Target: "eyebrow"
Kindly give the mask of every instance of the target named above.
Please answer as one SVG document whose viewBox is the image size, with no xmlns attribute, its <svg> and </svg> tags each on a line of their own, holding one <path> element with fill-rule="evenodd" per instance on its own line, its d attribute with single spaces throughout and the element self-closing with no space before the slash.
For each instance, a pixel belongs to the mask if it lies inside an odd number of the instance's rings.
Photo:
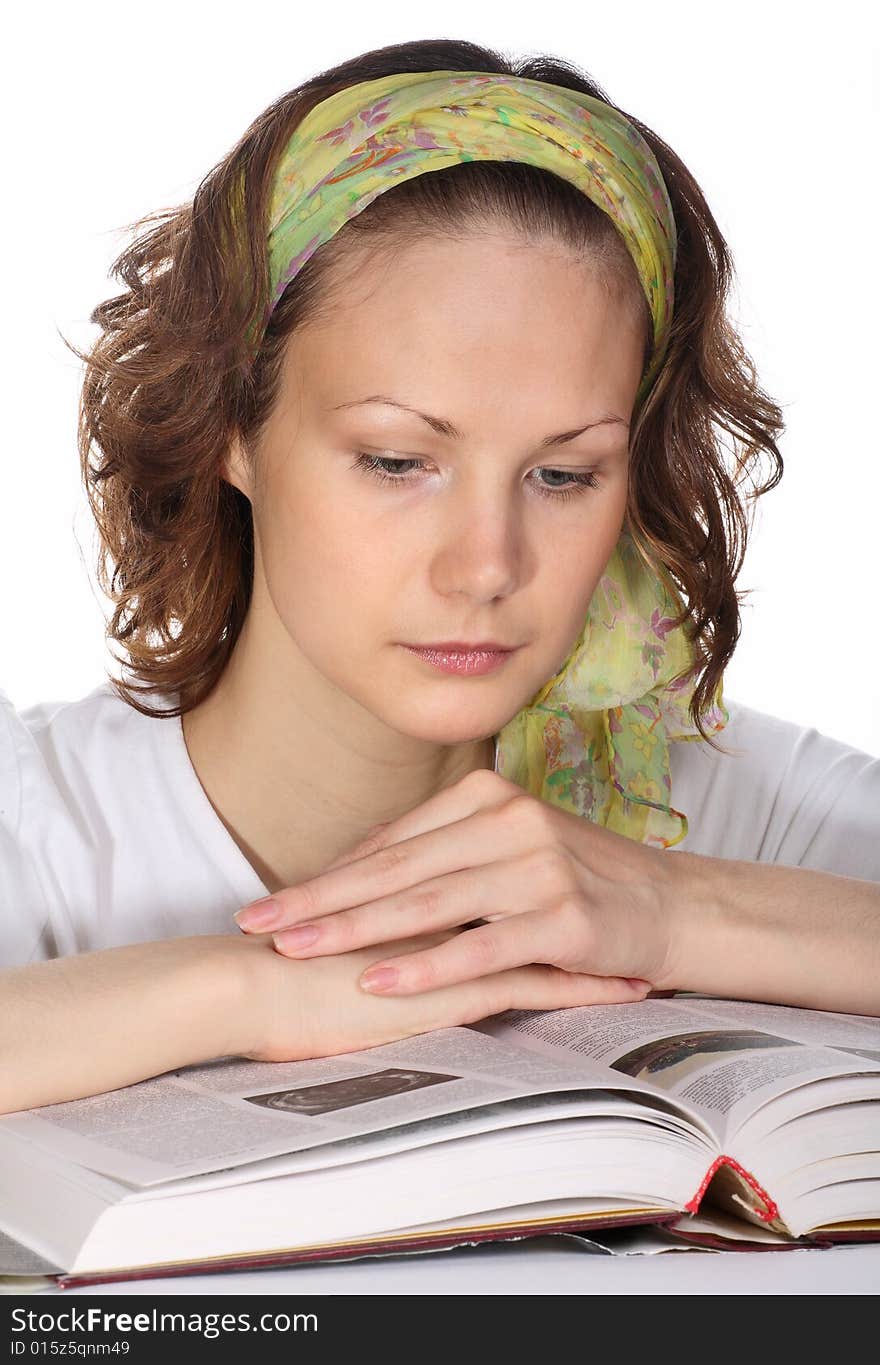
<svg viewBox="0 0 880 1365">
<path fill-rule="evenodd" d="M 334 406 L 333 410 L 345 409 L 364 404 L 381 404 L 395 407 L 412 414 L 424 421 L 435 433 L 454 440 L 464 440 L 463 435 L 451 421 L 425 413 L 406 404 L 384 395 L 372 395 L 361 399 L 348 401 Z M 539 444 L 539 448 L 546 448 L 566 443 L 594 427 L 611 423 L 617 423 L 628 429 L 630 424 L 617 415 L 608 414 L 575 429 L 547 436 Z"/>
</svg>

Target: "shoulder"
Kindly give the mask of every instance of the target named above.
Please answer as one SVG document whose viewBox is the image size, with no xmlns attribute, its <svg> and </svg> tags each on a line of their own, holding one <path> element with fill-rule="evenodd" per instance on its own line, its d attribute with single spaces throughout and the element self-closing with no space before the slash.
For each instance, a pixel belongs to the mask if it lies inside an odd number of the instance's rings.
<svg viewBox="0 0 880 1365">
<path fill-rule="evenodd" d="M 267 891 L 213 807 L 188 756 L 179 716 L 171 715 L 177 694 L 150 697 L 151 716 L 132 707 L 108 681 L 77 700 L 43 702 L 18 711 L 8 696 L 0 691 L 0 968 L 129 943 L 200 933 L 235 933 L 232 912 Z"/>
<path fill-rule="evenodd" d="M 54 798 L 69 805 L 90 789 L 106 786 L 131 763 L 136 746 L 144 741 L 146 718 L 122 701 L 110 684 L 106 682 L 79 699 L 64 701 L 43 701 L 18 710 L 8 695 L 0 689 L 0 809 L 6 825 L 19 828 L 26 806 L 31 817 L 40 809 L 47 816 L 55 807 Z"/>
<path fill-rule="evenodd" d="M 688 816 L 688 835 L 677 847 L 714 856 L 784 863 L 880 881 L 880 759 L 810 727 L 725 699 L 730 720 L 716 738 L 726 752 L 718 752 L 699 740 L 675 742 L 669 747 L 673 805 Z"/>
<path fill-rule="evenodd" d="M 96 886 L 118 847 L 120 822 L 142 819 L 144 788 L 141 776 L 149 767 L 151 731 L 147 718 L 126 704 L 108 682 L 75 701 L 43 701 L 19 710 L 5 691 L 0 690 L 0 967 L 81 951 L 95 945 L 95 917 L 101 914 Z"/>
</svg>

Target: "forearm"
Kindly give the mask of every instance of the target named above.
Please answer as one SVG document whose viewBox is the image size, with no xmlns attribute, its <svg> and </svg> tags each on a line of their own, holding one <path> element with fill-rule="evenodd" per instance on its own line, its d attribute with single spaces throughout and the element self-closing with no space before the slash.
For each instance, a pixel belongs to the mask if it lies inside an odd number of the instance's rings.
<svg viewBox="0 0 880 1365">
<path fill-rule="evenodd" d="M 682 854 L 674 855 L 687 859 L 691 892 L 683 909 L 667 980 L 655 984 L 663 987 L 857 1014 L 880 1015 L 880 884 L 811 870 Z"/>
<path fill-rule="evenodd" d="M 125 1086 L 174 1068 L 238 1051 L 235 1029 L 246 984 L 240 941 L 233 936 L 209 935 L 148 942 L 74 955 L 0 972 L 0 1113 L 73 1099 Z"/>
</svg>

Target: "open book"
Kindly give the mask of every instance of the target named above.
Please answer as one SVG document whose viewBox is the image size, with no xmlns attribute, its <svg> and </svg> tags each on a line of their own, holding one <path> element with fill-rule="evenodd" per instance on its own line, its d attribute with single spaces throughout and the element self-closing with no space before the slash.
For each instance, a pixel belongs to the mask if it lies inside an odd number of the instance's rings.
<svg viewBox="0 0 880 1365">
<path fill-rule="evenodd" d="M 695 1244 L 748 1249 L 880 1238 L 880 1019 L 689 995 L 623 1005 L 507 1012 L 466 1027 L 452 1027 L 353 1053 L 290 1063 L 261 1063 L 226 1056 L 88 1099 L 46 1106 L 0 1117 L 0 1272 L 39 1269 L 66 1285 L 435 1249 L 483 1241 L 636 1224 L 664 1225 L 665 1234 Z"/>
</svg>

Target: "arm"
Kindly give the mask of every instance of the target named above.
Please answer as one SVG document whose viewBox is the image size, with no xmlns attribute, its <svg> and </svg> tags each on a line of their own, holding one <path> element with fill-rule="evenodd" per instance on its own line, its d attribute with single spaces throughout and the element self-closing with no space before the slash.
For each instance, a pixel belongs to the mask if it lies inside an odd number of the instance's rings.
<svg viewBox="0 0 880 1365">
<path fill-rule="evenodd" d="M 78 954 L 0 972 L 0 1113 L 73 1099 L 125 1086 L 176 1067 L 237 1051 L 236 1023 L 246 1015 L 242 1007 L 246 986 L 241 942 L 232 936 L 210 935 L 149 942 Z"/>
<path fill-rule="evenodd" d="M 658 987 L 787 1004 L 814 1009 L 880 1016 L 880 883 L 795 867 L 715 858 L 679 851 L 673 856 L 684 861 L 693 892 L 682 900 L 667 971 L 654 984 Z"/>
<path fill-rule="evenodd" d="M 308 962 L 290 961 L 274 951 L 271 937 L 229 935 L 176 938 L 91 951 L 0 972 L 0 1114 L 89 1096 L 129 1085 L 173 1069 L 230 1055 L 265 1061 L 287 1061 L 334 1055 L 379 1045 L 442 1027 L 472 1022 L 485 1016 L 485 993 L 476 982 L 439 990 L 422 997 L 392 1001 L 374 998 L 360 989 L 357 978 L 387 948 L 387 944 Z M 496 1013 L 515 999 L 508 974 L 500 974 L 496 988 Z M 394 944 L 403 952 L 448 939 L 450 933 L 433 933 Z"/>
</svg>

